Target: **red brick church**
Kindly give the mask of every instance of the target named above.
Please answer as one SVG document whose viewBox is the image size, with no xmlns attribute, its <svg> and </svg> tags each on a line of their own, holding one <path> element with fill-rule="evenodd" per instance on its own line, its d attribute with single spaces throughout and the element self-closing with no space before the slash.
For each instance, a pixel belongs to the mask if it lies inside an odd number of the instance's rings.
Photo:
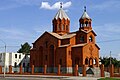
<svg viewBox="0 0 120 80">
<path fill-rule="evenodd" d="M 79 20 L 79 28 L 78 30 L 74 32 L 70 32 L 70 19 L 62 8 L 62 5 L 61 7 L 56 14 L 52 21 L 53 27 L 53 31 L 51 32 L 45 32 L 33 43 L 33 47 L 30 52 L 30 66 L 34 65 L 38 70 L 36 71 L 40 71 L 44 70 L 41 68 L 45 65 L 47 65 L 48 72 L 56 72 L 59 64 L 60 64 L 62 68 L 61 72 L 62 71 L 66 73 L 72 72 L 72 70 L 76 63 L 80 67 L 82 67 L 84 65 L 88 66 L 89 67 L 98 67 L 99 65 L 99 49 L 100 49 L 96 43 L 95 37 L 97 36 L 95 32 L 92 29 L 92 20 L 87 13 L 85 8 L 83 13 Z"/>
</svg>

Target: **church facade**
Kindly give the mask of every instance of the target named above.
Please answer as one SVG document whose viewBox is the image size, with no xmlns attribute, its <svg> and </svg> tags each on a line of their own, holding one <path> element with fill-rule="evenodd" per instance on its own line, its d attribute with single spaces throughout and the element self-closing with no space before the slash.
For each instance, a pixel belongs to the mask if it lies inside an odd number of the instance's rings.
<svg viewBox="0 0 120 80">
<path fill-rule="evenodd" d="M 70 32 L 70 19 L 61 7 L 56 14 L 52 21 L 53 25 L 53 31 L 51 32 L 45 32 L 33 43 L 33 47 L 30 51 L 30 66 L 34 65 L 34 67 L 39 68 L 41 68 L 39 71 L 42 71 L 42 68 L 44 65 L 47 65 L 48 72 L 56 72 L 57 70 L 58 65 L 61 65 L 62 68 L 61 68 L 63 72 L 67 73 L 72 72 L 72 70 L 76 63 L 80 67 L 82 67 L 84 65 L 88 66 L 89 67 L 98 67 L 99 65 L 99 52 L 100 48 L 97 46 L 95 38 L 97 36 L 95 32 L 93 31 L 92 26 L 92 20 L 87 13 L 86 8 L 85 9 L 80 19 L 79 20 L 79 28 L 78 30 L 74 32 Z"/>
</svg>

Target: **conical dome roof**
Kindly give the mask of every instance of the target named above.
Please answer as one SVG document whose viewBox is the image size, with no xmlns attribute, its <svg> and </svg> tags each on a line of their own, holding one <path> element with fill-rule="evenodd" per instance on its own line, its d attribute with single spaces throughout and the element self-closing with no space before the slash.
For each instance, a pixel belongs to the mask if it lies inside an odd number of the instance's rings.
<svg viewBox="0 0 120 80">
<path fill-rule="evenodd" d="M 81 17 L 80 19 L 86 19 L 84 18 L 90 19 L 90 18 L 86 11 L 86 6 L 83 8 L 85 8 L 84 12 Z"/>
<path fill-rule="evenodd" d="M 84 18 L 90 19 L 89 14 L 88 16 L 87 12 L 84 12 L 82 16 L 81 15 L 81 19 L 86 19 Z"/>
<path fill-rule="evenodd" d="M 59 19 L 57 18 L 64 19 L 62 18 L 70 20 L 66 13 L 65 12 L 62 8 L 60 8 L 54 18 L 55 19 Z"/>
</svg>

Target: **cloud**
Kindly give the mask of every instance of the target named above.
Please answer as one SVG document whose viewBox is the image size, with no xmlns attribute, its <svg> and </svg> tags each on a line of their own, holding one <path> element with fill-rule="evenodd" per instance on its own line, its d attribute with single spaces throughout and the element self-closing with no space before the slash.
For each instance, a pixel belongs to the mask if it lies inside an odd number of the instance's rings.
<svg viewBox="0 0 120 80">
<path fill-rule="evenodd" d="M 50 10 L 59 9 L 60 7 L 60 2 L 57 2 L 52 5 L 49 4 L 49 2 L 42 2 L 41 5 L 40 9 L 41 8 Z M 67 8 L 71 6 L 72 4 L 72 2 L 70 0 L 69 2 L 63 3 L 63 8 Z"/>
</svg>

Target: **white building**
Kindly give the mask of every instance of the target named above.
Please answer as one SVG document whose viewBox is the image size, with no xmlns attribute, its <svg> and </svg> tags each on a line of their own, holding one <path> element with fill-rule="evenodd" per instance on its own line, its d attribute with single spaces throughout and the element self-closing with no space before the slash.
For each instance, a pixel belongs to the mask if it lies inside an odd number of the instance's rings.
<svg viewBox="0 0 120 80">
<path fill-rule="evenodd" d="M 28 68 L 29 67 L 29 63 L 30 55 L 26 55 L 22 53 L 6 53 L 6 55 L 5 57 L 5 53 L 0 53 L 0 66 L 4 67 L 4 62 L 5 62 L 6 66 L 6 71 L 7 73 L 9 69 L 9 65 L 11 65 L 13 67 L 13 71 L 18 71 L 20 70 L 16 68 L 19 68 L 20 64 L 21 65 L 25 68 Z M 25 70 L 26 69 L 24 69 L 24 70 Z M 5 61 L 4 61 L 4 60 L 5 60 Z"/>
</svg>

